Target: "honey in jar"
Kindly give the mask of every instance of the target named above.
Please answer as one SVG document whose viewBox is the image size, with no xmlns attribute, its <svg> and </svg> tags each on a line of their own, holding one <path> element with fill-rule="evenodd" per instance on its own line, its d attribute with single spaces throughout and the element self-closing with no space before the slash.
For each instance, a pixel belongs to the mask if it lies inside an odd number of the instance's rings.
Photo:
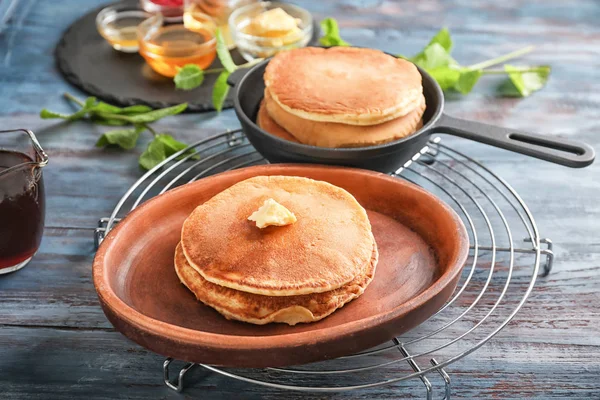
<svg viewBox="0 0 600 400">
<path fill-rule="evenodd" d="M 139 27 L 139 52 L 154 71 L 169 78 L 175 76 L 179 68 L 189 64 L 194 64 L 204 69 L 211 65 L 216 56 L 216 47 L 215 28 L 214 24 L 205 24 L 194 30 L 187 29 L 183 24 L 164 25 L 156 23 L 153 25 L 153 21 L 147 21 Z M 161 19 L 159 15 L 153 18 Z M 153 26 L 148 27 L 146 24 Z"/>
<path fill-rule="evenodd" d="M 137 29 L 139 24 L 153 15 L 143 11 L 126 5 L 121 5 L 111 6 L 104 9 L 97 15 L 96 24 L 98 31 L 115 50 L 130 53 L 138 51 Z"/>
</svg>

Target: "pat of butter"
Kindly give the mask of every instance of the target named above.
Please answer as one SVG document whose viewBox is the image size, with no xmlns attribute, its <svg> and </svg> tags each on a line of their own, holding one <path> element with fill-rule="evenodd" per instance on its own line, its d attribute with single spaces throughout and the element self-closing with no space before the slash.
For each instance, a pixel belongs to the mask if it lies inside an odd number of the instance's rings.
<svg viewBox="0 0 600 400">
<path fill-rule="evenodd" d="M 299 32 L 298 23 L 299 21 L 288 14 L 282 8 L 275 8 L 262 13 L 253 18 L 250 24 L 249 28 L 250 33 L 256 36 L 269 37 L 278 37 L 287 35 L 293 32 Z"/>
<path fill-rule="evenodd" d="M 294 214 L 285 207 L 277 202 L 273 199 L 269 197 L 258 210 L 248 217 L 248 220 L 256 222 L 256 226 L 261 229 L 265 228 L 268 226 L 286 226 L 295 223 L 297 220 Z"/>
</svg>

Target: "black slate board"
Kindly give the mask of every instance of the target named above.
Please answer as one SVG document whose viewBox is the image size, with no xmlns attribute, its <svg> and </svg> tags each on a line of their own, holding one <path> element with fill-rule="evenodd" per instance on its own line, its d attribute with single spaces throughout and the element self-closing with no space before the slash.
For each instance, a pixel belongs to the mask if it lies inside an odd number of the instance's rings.
<svg viewBox="0 0 600 400">
<path fill-rule="evenodd" d="M 55 50 L 55 55 L 57 66 L 67 81 L 89 94 L 114 105 L 125 106 L 144 104 L 154 108 L 161 108 L 188 102 L 188 111 L 195 112 L 213 111 L 212 100 L 212 88 L 218 74 L 207 74 L 204 82 L 200 87 L 190 91 L 176 90 L 172 78 L 163 77 L 151 70 L 142 57 L 137 53 L 129 54 L 116 51 L 104 40 L 96 30 L 95 19 L 98 12 L 107 5 L 87 13 L 70 26 L 64 33 Z M 235 63 L 241 64 L 246 62 L 237 51 L 233 49 L 232 54 Z M 318 24 L 315 23 L 312 44 L 316 44 L 319 34 Z M 233 107 L 232 91 L 224 103 L 224 108 Z M 211 68 L 221 67 L 220 61 L 216 58 Z M 134 4 L 138 2 L 128 0 L 119 3 Z"/>
</svg>

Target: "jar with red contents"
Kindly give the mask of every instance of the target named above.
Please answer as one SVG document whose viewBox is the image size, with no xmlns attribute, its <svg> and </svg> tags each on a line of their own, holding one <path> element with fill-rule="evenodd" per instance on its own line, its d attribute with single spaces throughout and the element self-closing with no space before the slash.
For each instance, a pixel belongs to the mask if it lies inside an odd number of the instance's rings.
<svg viewBox="0 0 600 400">
<path fill-rule="evenodd" d="M 163 15 L 165 22 L 173 23 L 174 22 L 180 22 L 183 20 L 184 6 L 184 0 L 140 0 L 140 4 L 143 9 L 147 12 L 152 13 L 160 13 Z"/>
</svg>

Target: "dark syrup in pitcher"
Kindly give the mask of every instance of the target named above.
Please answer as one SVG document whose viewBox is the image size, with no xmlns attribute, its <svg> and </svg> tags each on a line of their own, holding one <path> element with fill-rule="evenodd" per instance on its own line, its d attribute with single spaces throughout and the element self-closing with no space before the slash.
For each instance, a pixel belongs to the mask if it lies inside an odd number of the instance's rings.
<svg viewBox="0 0 600 400">
<path fill-rule="evenodd" d="M 0 269 L 14 266 L 32 257 L 38 248 L 42 237 L 45 213 L 44 192 L 44 187 L 41 173 L 34 164 L 25 165 L 5 174 L 1 173 L 11 167 L 33 161 L 28 155 L 19 152 L 4 150 L 0 150 Z"/>
</svg>

